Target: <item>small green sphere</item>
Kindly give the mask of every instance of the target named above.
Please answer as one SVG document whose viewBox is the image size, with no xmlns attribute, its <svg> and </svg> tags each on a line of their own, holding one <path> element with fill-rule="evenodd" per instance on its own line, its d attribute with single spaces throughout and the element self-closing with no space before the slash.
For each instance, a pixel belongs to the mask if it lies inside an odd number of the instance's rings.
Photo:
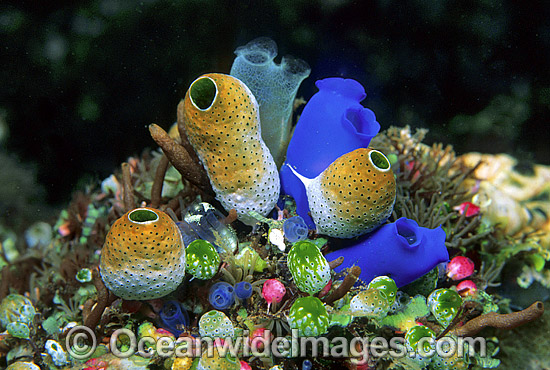
<svg viewBox="0 0 550 370">
<path fill-rule="evenodd" d="M 368 317 L 376 319 L 382 319 L 388 314 L 390 307 L 387 297 L 383 291 L 373 288 L 369 288 L 369 289 L 362 291 L 353 297 L 350 303 L 350 310 L 354 317 Z"/>
<path fill-rule="evenodd" d="M 394 280 L 387 276 L 378 276 L 371 281 L 368 285 L 368 289 L 372 288 L 377 289 L 381 291 L 386 295 L 390 307 L 395 301 L 397 290 L 397 286 Z"/>
<path fill-rule="evenodd" d="M 199 332 L 201 337 L 209 337 L 213 339 L 221 338 L 234 337 L 234 327 L 232 321 L 223 312 L 216 310 L 212 310 L 207 312 L 200 318 L 198 326 L 199 326 Z"/>
<path fill-rule="evenodd" d="M 307 337 L 314 336 L 320 336 L 324 334 L 328 331 L 329 323 L 329 317 L 326 309 L 323 303 L 316 297 L 310 296 L 307 297 L 299 298 L 294 302 L 289 311 L 288 319 L 291 329 L 298 329 L 298 335 Z"/>
<path fill-rule="evenodd" d="M 187 246 L 186 251 L 187 259 L 186 263 L 188 272 L 196 278 L 204 280 L 210 279 L 215 275 L 218 270 L 221 260 L 220 256 L 213 245 L 209 241 L 198 239 L 192 242 Z"/>
<path fill-rule="evenodd" d="M 449 325 L 457 314 L 462 304 L 463 300 L 457 292 L 451 289 L 441 288 L 433 291 L 428 297 L 427 303 L 430 310 L 439 323 L 444 327 Z"/>
<path fill-rule="evenodd" d="M 329 265 L 325 258 L 317 246 L 313 243 L 307 240 L 298 242 L 292 247 L 288 254 L 287 258 L 288 266 L 297 287 L 302 291 L 311 294 L 317 293 L 327 285 L 331 277 L 331 273 Z"/>
</svg>

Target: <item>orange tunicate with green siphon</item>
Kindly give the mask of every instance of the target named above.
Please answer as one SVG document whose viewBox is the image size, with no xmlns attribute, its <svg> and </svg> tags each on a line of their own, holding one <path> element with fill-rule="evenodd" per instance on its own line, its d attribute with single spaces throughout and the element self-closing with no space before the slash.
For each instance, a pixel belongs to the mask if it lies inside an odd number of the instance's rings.
<svg viewBox="0 0 550 370">
<path fill-rule="evenodd" d="M 100 270 L 101 277 L 107 288 L 119 297 L 128 300 L 148 300 L 162 297 L 174 291 L 182 281 L 185 275 L 186 257 L 185 248 L 180 230 L 168 215 L 161 211 L 151 208 L 137 208 L 126 213 L 113 224 L 107 236 L 101 253 Z"/>
</svg>

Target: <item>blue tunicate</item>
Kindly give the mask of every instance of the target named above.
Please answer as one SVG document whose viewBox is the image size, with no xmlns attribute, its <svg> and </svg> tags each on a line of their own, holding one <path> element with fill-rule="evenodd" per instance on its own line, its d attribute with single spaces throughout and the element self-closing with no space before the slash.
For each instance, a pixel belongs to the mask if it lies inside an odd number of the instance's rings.
<svg viewBox="0 0 550 370">
<path fill-rule="evenodd" d="M 311 361 L 306 359 L 306 360 L 303 361 L 302 366 L 302 370 L 311 370 L 312 368 L 312 363 Z"/>
<path fill-rule="evenodd" d="M 360 280 L 367 282 L 378 276 L 386 275 L 392 278 L 399 287 L 408 284 L 427 273 L 440 263 L 449 260 L 449 255 L 445 243 L 446 235 L 441 226 L 434 229 L 420 227 L 415 220 L 401 218 L 393 223 L 386 224 L 373 232 L 357 239 L 346 241 L 346 247 L 330 253 L 325 257 L 329 260 L 335 260 L 343 255 L 345 261 L 334 272 L 339 272 L 354 265 L 361 267 Z"/>
<path fill-rule="evenodd" d="M 278 167 L 282 164 L 291 131 L 293 104 L 298 89 L 302 81 L 309 75 L 311 70 L 306 62 L 288 56 L 281 59 L 280 65 L 275 64 L 273 60 L 277 55 L 277 46 L 274 41 L 266 37 L 260 37 L 239 48 L 234 52 L 237 56 L 229 73 L 243 82 L 250 89 L 257 101 L 259 106 L 261 129 L 261 135 Z"/>
<path fill-rule="evenodd" d="M 210 304 L 217 310 L 221 310 L 229 308 L 235 301 L 234 292 L 234 288 L 229 283 L 225 282 L 218 282 L 210 287 L 209 300 Z"/>
<path fill-rule="evenodd" d="M 366 96 L 363 86 L 355 80 L 339 78 L 328 78 L 315 82 L 319 90 L 307 103 L 300 117 L 288 147 L 286 160 L 280 171 L 282 189 L 284 193 L 293 197 L 296 202 L 298 215 L 303 217 L 309 228 L 314 228 L 313 220 L 308 215 L 309 205 L 304 185 L 296 176 L 290 168 L 305 177 L 311 179 L 315 178 L 340 156 L 359 148 L 367 148 L 371 139 L 379 132 L 380 127 L 373 112 L 359 104 Z"/>
<path fill-rule="evenodd" d="M 236 283 L 234 287 L 235 295 L 240 299 L 249 299 L 252 294 L 252 286 L 249 282 L 243 281 Z"/>
<path fill-rule="evenodd" d="M 308 227 L 306 223 L 302 217 L 298 216 L 294 216 L 285 220 L 283 224 L 283 232 L 285 237 L 289 242 L 293 243 L 307 239 L 308 231 Z"/>
<path fill-rule="evenodd" d="M 189 317 L 187 312 L 180 302 L 173 300 L 166 302 L 162 308 L 160 312 L 160 318 L 163 325 L 163 328 L 169 331 L 177 337 L 184 332 L 184 327 L 189 325 Z"/>
</svg>

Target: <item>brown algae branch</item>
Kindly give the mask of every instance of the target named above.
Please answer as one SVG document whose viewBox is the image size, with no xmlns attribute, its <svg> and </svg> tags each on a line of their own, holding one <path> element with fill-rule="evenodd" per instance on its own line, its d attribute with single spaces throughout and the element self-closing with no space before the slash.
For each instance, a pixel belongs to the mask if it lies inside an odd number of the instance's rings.
<svg viewBox="0 0 550 370">
<path fill-rule="evenodd" d="M 211 192 L 210 182 L 205 170 L 195 162 L 185 147 L 177 143 L 159 126 L 155 124 L 151 124 L 149 127 L 150 134 L 155 141 L 162 149 L 164 153 L 172 164 L 180 173 L 183 177 L 195 185 L 204 192 L 209 193 Z"/>
<path fill-rule="evenodd" d="M 169 161 L 166 155 L 162 155 L 158 164 L 155 174 L 155 176 L 151 191 L 151 208 L 158 208 L 161 202 L 162 196 L 162 192 L 164 181 L 165 175 L 168 169 L 169 165 Z"/>
<path fill-rule="evenodd" d="M 83 310 L 83 317 L 84 325 L 95 331 L 106 308 L 117 298 L 107 289 L 100 276 L 97 268 L 95 268 L 92 273 L 92 277 L 93 283 L 96 288 L 98 296 L 97 299 L 97 303 L 93 306 L 93 300 L 88 300 L 85 304 L 85 310 Z"/>
<path fill-rule="evenodd" d="M 199 166 L 201 166 L 199 158 L 194 149 L 190 143 L 188 139 L 184 121 L 185 109 L 185 104 L 184 100 L 181 100 L 177 107 L 177 125 L 178 131 L 180 136 L 181 144 L 190 155 L 194 162 Z"/>
<path fill-rule="evenodd" d="M 130 165 L 125 162 L 121 164 L 122 169 L 122 173 L 123 193 L 123 200 L 125 211 L 131 210 L 135 208 L 135 201 L 133 192 L 134 190 L 132 184 L 131 174 L 130 169 Z"/>
<path fill-rule="evenodd" d="M 330 293 L 324 301 L 325 303 L 329 305 L 345 296 L 353 286 L 357 280 L 361 273 L 361 268 L 358 266 L 353 266 L 350 271 L 346 276 L 341 284 Z"/>
<path fill-rule="evenodd" d="M 493 312 L 488 313 L 475 318 L 469 321 L 464 325 L 453 330 L 451 333 L 457 336 L 462 337 L 473 336 L 486 327 L 491 327 L 501 329 L 512 329 L 540 318 L 544 312 L 544 305 L 541 301 L 537 301 L 527 308 L 520 311 L 507 314 L 500 314 Z"/>
<path fill-rule="evenodd" d="M 334 270 L 336 268 L 340 266 L 344 261 L 344 258 L 345 257 L 341 256 L 336 259 L 332 261 L 328 262 L 330 269 Z"/>
</svg>

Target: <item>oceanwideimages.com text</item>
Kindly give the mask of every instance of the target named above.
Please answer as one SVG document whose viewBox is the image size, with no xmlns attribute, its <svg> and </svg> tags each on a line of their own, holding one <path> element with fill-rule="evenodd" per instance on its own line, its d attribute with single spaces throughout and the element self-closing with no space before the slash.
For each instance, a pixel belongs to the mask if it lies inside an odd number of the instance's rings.
<svg viewBox="0 0 550 370">
<path fill-rule="evenodd" d="M 266 330 L 261 337 L 250 338 L 245 330 L 242 336 L 215 340 L 208 337 L 197 338 L 189 336 L 177 338 L 170 336 L 155 338 L 146 336 L 138 338 L 130 329 L 118 329 L 111 335 L 109 345 L 111 353 L 121 358 L 137 355 L 147 358 L 154 356 L 167 357 L 187 357 L 214 356 L 214 350 L 221 358 L 230 355 L 237 358 L 256 357 L 316 357 L 351 358 L 358 363 L 364 363 L 370 358 L 380 358 L 386 356 L 397 358 L 408 356 L 412 358 L 429 358 L 437 355 L 443 358 L 455 356 L 486 356 L 486 343 L 483 337 L 454 337 L 446 336 L 436 340 L 430 337 L 420 338 L 413 348 L 406 344 L 404 337 L 394 337 L 390 339 L 382 337 L 355 337 L 350 339 L 345 337 L 299 337 L 296 329 L 287 337 L 273 337 L 270 331 Z M 71 329 L 66 338 L 66 346 L 71 356 L 76 359 L 85 359 L 95 351 L 98 343 L 94 333 L 88 327 L 78 326 Z"/>
</svg>

